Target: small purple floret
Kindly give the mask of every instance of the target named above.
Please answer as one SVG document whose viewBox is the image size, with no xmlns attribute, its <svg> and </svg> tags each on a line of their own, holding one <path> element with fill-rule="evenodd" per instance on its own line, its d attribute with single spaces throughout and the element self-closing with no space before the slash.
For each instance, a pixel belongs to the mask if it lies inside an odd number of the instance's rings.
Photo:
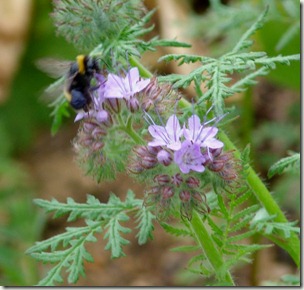
<svg viewBox="0 0 304 290">
<path fill-rule="evenodd" d="M 176 151 L 174 155 L 174 161 L 179 167 L 182 173 L 186 174 L 190 172 L 190 170 L 192 170 L 198 172 L 202 172 L 206 169 L 205 168 L 203 164 L 205 161 L 205 159 L 202 154 L 199 145 L 198 145 L 187 140 L 182 143 L 180 150 Z"/>
</svg>

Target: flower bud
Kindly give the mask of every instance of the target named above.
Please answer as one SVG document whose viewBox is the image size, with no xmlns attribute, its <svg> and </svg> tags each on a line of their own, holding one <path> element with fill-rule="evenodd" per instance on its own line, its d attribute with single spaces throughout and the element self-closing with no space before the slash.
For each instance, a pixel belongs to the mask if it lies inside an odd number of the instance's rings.
<svg viewBox="0 0 304 290">
<path fill-rule="evenodd" d="M 142 110 L 145 110 L 143 111 L 148 112 L 153 106 L 153 101 L 149 99 L 150 100 L 147 100 L 143 101 L 142 106 Z"/>
<path fill-rule="evenodd" d="M 218 157 L 222 152 L 222 148 L 218 148 L 214 149 L 211 148 L 209 149 L 211 154 L 212 154 L 213 157 Z"/>
<path fill-rule="evenodd" d="M 174 189 L 173 191 L 172 187 L 168 186 L 164 186 L 162 189 L 162 193 L 163 199 L 168 199 L 172 197 L 173 197 L 174 193 Z"/>
<path fill-rule="evenodd" d="M 170 165 L 173 159 L 171 155 L 168 151 L 164 150 L 162 150 L 157 153 L 157 159 L 159 162 L 160 163 L 164 165 L 165 166 L 166 166 Z"/>
<path fill-rule="evenodd" d="M 200 204 L 203 203 L 203 199 L 201 195 L 201 193 L 200 195 L 197 191 L 193 190 L 195 191 L 192 191 L 192 198 L 197 202 Z"/>
<path fill-rule="evenodd" d="M 182 190 L 179 195 L 180 198 L 183 203 L 185 203 L 189 202 L 191 198 L 191 194 L 190 192 L 186 190 Z"/>
<path fill-rule="evenodd" d="M 159 151 L 163 149 L 162 148 L 161 146 L 156 146 L 154 147 L 150 146 L 145 147 L 147 148 L 148 152 L 155 156 L 156 156 Z"/>
<path fill-rule="evenodd" d="M 134 162 L 129 164 L 127 170 L 128 168 L 128 171 L 134 174 L 139 174 L 143 172 L 144 170 L 144 168 L 139 164 Z"/>
<path fill-rule="evenodd" d="M 225 163 L 223 161 L 219 160 L 214 160 L 213 162 L 209 164 L 208 168 L 212 171 L 217 172 L 221 171 L 224 167 Z"/>
<path fill-rule="evenodd" d="M 90 134 L 97 125 L 95 122 L 89 120 L 85 120 L 83 123 L 83 129 L 85 133 Z"/>
<path fill-rule="evenodd" d="M 183 181 L 183 179 L 180 173 L 178 173 L 173 176 L 172 177 L 172 183 L 178 187 L 180 186 Z"/>
<path fill-rule="evenodd" d="M 94 139 L 90 137 L 86 137 L 82 139 L 80 139 L 80 144 L 83 146 L 87 147 L 91 146 L 91 145 L 94 141 Z"/>
<path fill-rule="evenodd" d="M 145 169 L 149 169 L 155 167 L 157 164 L 157 159 L 151 156 L 143 156 L 142 161 L 141 159 L 141 164 Z"/>
<path fill-rule="evenodd" d="M 171 178 L 170 177 L 169 175 L 163 174 L 161 175 L 156 175 L 153 180 L 159 184 L 160 185 L 164 185 L 170 183 Z"/>
<path fill-rule="evenodd" d="M 142 157 L 147 155 L 148 153 L 147 147 L 143 146 L 138 146 L 133 149 L 133 150 L 137 156 Z"/>
<path fill-rule="evenodd" d="M 107 132 L 106 132 L 105 128 L 103 128 L 99 126 L 100 127 L 96 127 L 92 132 L 92 136 L 95 140 L 96 139 L 106 136 Z"/>
<path fill-rule="evenodd" d="M 109 113 L 105 110 L 100 110 L 102 111 L 97 112 L 95 115 L 96 120 L 100 123 L 106 123 L 109 117 Z"/>
<path fill-rule="evenodd" d="M 100 142 L 101 141 L 97 141 L 93 143 L 91 147 L 91 148 L 93 151 L 97 151 L 103 148 L 104 147 L 104 143 Z"/>
<path fill-rule="evenodd" d="M 200 181 L 196 178 L 191 176 L 187 178 L 186 183 L 190 188 L 195 188 L 199 187 L 200 183 Z"/>
<path fill-rule="evenodd" d="M 132 113 L 136 112 L 137 110 L 138 112 L 139 106 L 139 102 L 137 98 L 133 97 L 131 97 L 130 100 L 127 101 L 127 106 Z"/>
<path fill-rule="evenodd" d="M 115 112 L 115 113 L 119 113 L 120 111 L 120 103 L 119 99 L 115 98 L 108 98 L 105 100 L 105 104 L 109 106 L 111 110 Z"/>
</svg>

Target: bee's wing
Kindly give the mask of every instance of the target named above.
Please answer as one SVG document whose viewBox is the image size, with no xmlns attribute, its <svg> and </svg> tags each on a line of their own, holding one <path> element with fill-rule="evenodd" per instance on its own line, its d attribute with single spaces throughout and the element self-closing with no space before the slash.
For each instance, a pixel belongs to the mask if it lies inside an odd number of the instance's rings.
<svg viewBox="0 0 304 290">
<path fill-rule="evenodd" d="M 45 89 L 41 95 L 40 100 L 45 103 L 49 104 L 50 106 L 58 100 L 62 100 L 64 97 L 64 91 L 65 77 L 62 77 L 50 85 Z"/>
<path fill-rule="evenodd" d="M 71 61 L 62 60 L 53 58 L 44 58 L 37 60 L 35 63 L 38 69 L 44 72 L 53 78 L 58 78 L 63 76 L 66 75 L 72 63 Z"/>
<path fill-rule="evenodd" d="M 50 58 L 43 58 L 36 61 L 36 66 L 42 71 L 46 73 L 50 76 L 54 78 L 59 78 L 59 79 L 47 87 L 44 91 L 41 97 L 42 101 L 49 104 L 51 106 L 59 102 L 63 101 L 64 97 L 64 89 L 68 87 L 71 83 L 75 75 L 70 76 L 68 72 L 73 62 L 68 61 Z"/>
</svg>

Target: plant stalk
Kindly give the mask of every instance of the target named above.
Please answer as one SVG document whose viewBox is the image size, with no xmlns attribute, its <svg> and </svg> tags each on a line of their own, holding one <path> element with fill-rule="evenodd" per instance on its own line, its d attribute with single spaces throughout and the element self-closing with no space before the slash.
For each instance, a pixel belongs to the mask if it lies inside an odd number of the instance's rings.
<svg viewBox="0 0 304 290">
<path fill-rule="evenodd" d="M 202 250 L 208 259 L 214 270 L 220 283 L 223 282 L 225 286 L 235 286 L 233 279 L 229 271 L 227 269 L 226 273 L 221 274 L 223 270 L 222 267 L 224 263 L 221 253 L 214 243 L 201 218 L 199 214 L 195 211 L 193 211 L 193 215 L 191 221 L 188 222 L 191 229 L 196 239 Z"/>
</svg>

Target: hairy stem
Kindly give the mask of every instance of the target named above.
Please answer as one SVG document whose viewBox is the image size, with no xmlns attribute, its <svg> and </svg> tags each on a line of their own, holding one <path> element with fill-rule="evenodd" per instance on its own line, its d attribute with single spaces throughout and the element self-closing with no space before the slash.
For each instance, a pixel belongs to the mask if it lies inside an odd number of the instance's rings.
<svg viewBox="0 0 304 290">
<path fill-rule="evenodd" d="M 208 259 L 214 270 L 220 283 L 223 282 L 227 286 L 235 286 L 234 282 L 230 273 L 228 270 L 223 274 L 222 266 L 224 263 L 221 253 L 214 243 L 201 218 L 199 214 L 194 210 L 191 221 L 187 223 L 189 223 L 190 228 L 202 250 Z"/>
<path fill-rule="evenodd" d="M 140 135 L 138 135 L 132 126 L 132 122 L 131 115 L 125 124 L 120 114 L 118 114 L 117 117 L 117 119 L 119 123 L 119 129 L 123 131 L 128 134 L 128 135 L 136 144 L 140 144 L 144 145 L 145 143 L 143 139 L 142 139 Z"/>
<path fill-rule="evenodd" d="M 255 195 L 260 202 L 265 208 L 270 215 L 275 215 L 274 221 L 284 223 L 288 222 L 288 221 L 284 214 L 268 190 L 265 185 L 254 170 L 249 165 L 247 179 L 248 184 L 253 191 Z M 282 247 L 282 244 L 279 245 L 287 251 L 291 256 L 298 267 L 299 267 L 300 263 L 300 245 L 298 236 L 293 232 L 290 237 L 286 241 L 286 243 L 284 243 L 284 247 Z M 224 142 L 227 149 L 230 150 L 235 150 L 234 152 L 236 157 L 240 158 L 241 154 L 225 133 L 221 131 L 219 134 L 220 139 Z"/>
</svg>

